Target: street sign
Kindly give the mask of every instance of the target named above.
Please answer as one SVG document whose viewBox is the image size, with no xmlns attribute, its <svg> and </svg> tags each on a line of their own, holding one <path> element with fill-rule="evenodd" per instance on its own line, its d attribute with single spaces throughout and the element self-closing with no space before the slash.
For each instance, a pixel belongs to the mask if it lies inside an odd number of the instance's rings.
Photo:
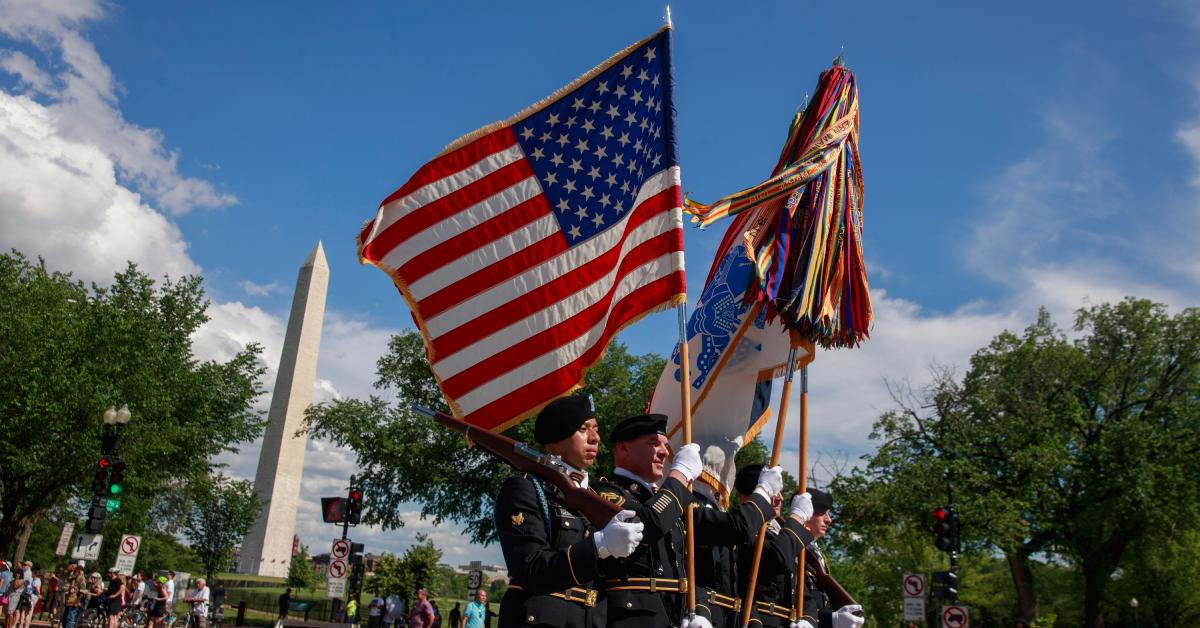
<svg viewBox="0 0 1200 628">
<path fill-rule="evenodd" d="M 943 628 L 969 628 L 969 615 L 967 607 L 956 605 L 949 605 L 942 607 L 942 624 Z"/>
<path fill-rule="evenodd" d="M 97 560 L 99 556 L 100 548 L 103 538 L 102 534 L 97 533 L 93 534 L 84 533 L 76 536 L 71 555 L 72 559 L 91 560 Z"/>
<path fill-rule="evenodd" d="M 350 541 L 343 539 L 335 539 L 332 544 L 331 553 L 331 559 L 346 559 L 350 552 Z"/>
<path fill-rule="evenodd" d="M 345 578 L 336 579 L 330 578 L 327 582 L 327 597 L 333 599 L 342 599 L 345 595 L 346 582 Z"/>
<path fill-rule="evenodd" d="M 924 598 L 925 594 L 925 578 L 923 574 L 911 574 L 905 574 L 903 581 L 903 585 L 904 597 L 909 598 Z"/>
<path fill-rule="evenodd" d="M 116 560 L 115 567 L 119 573 L 128 576 L 132 575 L 137 556 L 140 549 L 141 536 L 129 535 L 124 535 L 121 539 Z"/>
<path fill-rule="evenodd" d="M 482 563 L 479 561 L 472 561 L 469 566 L 467 582 L 468 586 L 468 599 L 474 600 L 478 589 L 482 584 Z"/>
<path fill-rule="evenodd" d="M 68 522 L 64 524 L 55 552 L 55 556 L 63 556 L 70 546 L 74 528 L 74 522 Z"/>
<path fill-rule="evenodd" d="M 903 607 L 903 617 L 905 621 L 923 621 L 926 617 L 926 602 L 925 598 L 917 598 L 905 597 Z"/>
<path fill-rule="evenodd" d="M 328 573 L 331 579 L 344 579 L 348 571 L 347 563 L 344 560 L 336 559 L 331 561 Z"/>
</svg>

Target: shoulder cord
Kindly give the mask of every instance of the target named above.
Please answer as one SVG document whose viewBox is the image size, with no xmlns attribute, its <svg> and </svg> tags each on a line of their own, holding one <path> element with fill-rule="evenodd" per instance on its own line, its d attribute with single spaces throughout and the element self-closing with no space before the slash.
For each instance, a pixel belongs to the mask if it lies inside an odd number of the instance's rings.
<svg viewBox="0 0 1200 628">
<path fill-rule="evenodd" d="M 535 489 L 542 512 L 544 522 L 549 536 L 552 536 L 554 532 L 554 527 L 551 522 L 547 499 L 540 481 L 535 477 L 529 477 L 529 478 Z"/>
</svg>

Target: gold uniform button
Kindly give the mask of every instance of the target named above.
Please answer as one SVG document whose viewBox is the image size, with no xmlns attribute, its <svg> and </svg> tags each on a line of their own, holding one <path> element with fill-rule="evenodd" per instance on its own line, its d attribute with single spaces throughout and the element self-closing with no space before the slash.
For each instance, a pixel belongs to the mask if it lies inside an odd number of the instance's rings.
<svg viewBox="0 0 1200 628">
<path fill-rule="evenodd" d="M 625 603 L 625 607 L 628 608 L 632 608 L 632 602 L 628 601 Z"/>
<path fill-rule="evenodd" d="M 527 617 L 527 621 L 530 623 L 532 623 L 536 621 L 536 620 L 535 616 L 531 615 Z"/>
</svg>

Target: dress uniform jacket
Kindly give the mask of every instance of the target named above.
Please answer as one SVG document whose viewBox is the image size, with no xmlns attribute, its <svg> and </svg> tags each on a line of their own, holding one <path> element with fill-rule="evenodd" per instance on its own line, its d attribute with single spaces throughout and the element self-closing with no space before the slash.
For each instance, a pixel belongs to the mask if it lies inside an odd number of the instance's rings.
<svg viewBox="0 0 1200 628">
<path fill-rule="evenodd" d="M 736 568 L 737 546 L 753 542 L 768 513 L 773 512 L 770 502 L 759 494 L 752 494 L 750 500 L 728 512 L 706 494 L 698 492 L 694 494 L 697 506 L 695 527 L 697 535 L 695 565 L 697 584 L 697 614 L 706 617 L 715 628 L 738 626 L 738 574 Z"/>
<path fill-rule="evenodd" d="M 608 626 L 615 628 L 662 628 L 678 625 L 682 615 L 686 589 L 685 557 L 682 552 L 684 535 L 681 513 L 692 501 L 691 493 L 683 483 L 669 477 L 657 491 L 648 489 L 640 482 L 619 475 L 596 483 L 595 491 L 621 508 L 633 511 L 644 525 L 642 542 L 630 557 L 602 559 L 601 564 L 608 602 Z"/>
<path fill-rule="evenodd" d="M 824 562 L 824 557 L 814 540 L 807 544 L 807 549 L 805 557 L 805 593 L 803 617 L 818 628 L 832 628 L 832 615 L 837 609 L 833 608 L 830 598 L 818 585 L 815 577 L 813 563 L 820 563 L 823 571 L 827 571 Z"/>
<path fill-rule="evenodd" d="M 784 518 L 784 523 L 777 531 L 769 530 L 765 541 L 755 591 L 755 604 L 751 624 L 758 623 L 767 628 L 786 628 L 790 623 L 790 613 L 794 602 L 798 555 L 801 547 L 813 540 L 813 535 L 800 523 L 790 516 Z M 752 543 L 740 547 L 739 573 L 743 587 L 748 585 L 754 547 Z"/>
<path fill-rule="evenodd" d="M 606 625 L 604 600 L 599 585 L 599 561 L 593 536 L 594 528 L 584 517 L 566 507 L 557 488 L 525 473 L 509 477 L 496 498 L 495 520 L 511 583 L 501 602 L 499 628 L 523 626 L 552 626 L 564 628 L 602 628 Z M 538 496 L 539 485 L 545 500 Z"/>
</svg>

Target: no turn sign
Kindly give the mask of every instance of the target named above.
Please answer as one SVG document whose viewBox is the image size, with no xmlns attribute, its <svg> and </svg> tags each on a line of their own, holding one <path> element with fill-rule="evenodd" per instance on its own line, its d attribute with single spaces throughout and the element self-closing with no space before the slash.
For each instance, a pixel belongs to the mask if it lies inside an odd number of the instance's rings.
<svg viewBox="0 0 1200 628">
<path fill-rule="evenodd" d="M 331 561 L 328 573 L 331 579 L 341 579 L 345 578 L 347 571 L 347 565 L 344 560 L 336 559 Z"/>
<path fill-rule="evenodd" d="M 136 560 L 140 547 L 141 536 L 131 535 L 123 535 L 118 546 L 118 554 L 116 558 L 115 567 L 119 573 L 127 576 L 132 575 Z"/>
<path fill-rule="evenodd" d="M 331 559 L 344 559 L 349 555 L 350 547 L 350 541 L 343 539 L 334 539 L 331 550 Z"/>
<path fill-rule="evenodd" d="M 952 605 L 950 606 L 944 606 L 942 610 L 942 624 L 943 628 L 969 628 L 969 615 L 967 607 L 964 606 Z"/>
<path fill-rule="evenodd" d="M 924 597 L 925 591 L 925 578 L 923 574 L 910 574 L 904 575 L 903 585 L 904 597 Z"/>
</svg>

